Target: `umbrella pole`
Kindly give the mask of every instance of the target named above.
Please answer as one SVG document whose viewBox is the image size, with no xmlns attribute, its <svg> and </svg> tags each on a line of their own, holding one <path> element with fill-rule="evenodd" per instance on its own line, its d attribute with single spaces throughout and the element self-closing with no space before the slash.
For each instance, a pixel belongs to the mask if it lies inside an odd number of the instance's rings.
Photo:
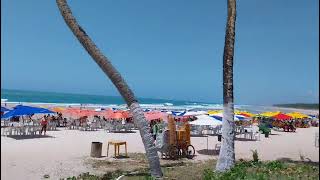
<svg viewBox="0 0 320 180">
<path fill-rule="evenodd" d="M 208 134 L 207 136 L 207 154 L 209 152 L 209 148 L 208 147 L 209 147 L 208 143 L 209 145 Z"/>
</svg>

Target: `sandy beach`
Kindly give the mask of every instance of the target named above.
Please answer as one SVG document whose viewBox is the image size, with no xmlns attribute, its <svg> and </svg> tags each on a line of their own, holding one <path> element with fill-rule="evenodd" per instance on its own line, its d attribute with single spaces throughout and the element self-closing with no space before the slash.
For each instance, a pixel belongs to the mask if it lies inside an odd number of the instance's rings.
<svg viewBox="0 0 320 180">
<path fill-rule="evenodd" d="M 103 130 L 89 132 L 76 130 L 67 130 L 63 128 L 58 128 L 58 131 L 47 131 L 48 137 L 25 139 L 18 139 L 1 136 L 1 179 L 41 179 L 45 174 L 49 175 L 51 179 L 65 178 L 71 176 L 78 175 L 84 172 L 89 172 L 95 174 L 100 174 L 104 172 L 98 172 L 87 164 L 85 164 L 85 160 L 90 158 L 90 154 L 91 142 L 96 141 L 103 142 L 103 150 L 102 155 L 106 157 L 106 142 L 110 140 L 123 140 L 128 142 L 128 153 L 144 152 L 143 146 L 138 130 L 134 133 L 108 133 Z M 236 141 L 236 159 L 251 159 L 252 155 L 251 150 L 257 149 L 261 160 L 273 160 L 287 158 L 294 160 L 301 160 L 299 156 L 303 156 L 307 161 L 319 162 L 319 148 L 315 147 L 315 132 L 319 133 L 319 128 L 312 127 L 307 129 L 300 128 L 294 133 L 272 131 L 272 134 L 268 139 L 261 135 L 261 141 L 244 141 L 240 140 Z M 208 141 L 209 151 L 207 151 L 207 137 L 192 137 L 191 142 L 197 151 L 196 156 L 193 161 L 213 159 L 219 155 L 211 153 L 216 143 L 218 143 L 216 136 L 209 136 Z M 109 150 L 113 155 L 113 147 Z"/>
</svg>

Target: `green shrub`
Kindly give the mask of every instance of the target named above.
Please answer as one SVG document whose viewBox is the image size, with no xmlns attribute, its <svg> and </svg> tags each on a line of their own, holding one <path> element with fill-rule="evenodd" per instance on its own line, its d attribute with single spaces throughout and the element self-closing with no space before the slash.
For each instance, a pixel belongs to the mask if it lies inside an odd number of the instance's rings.
<svg viewBox="0 0 320 180">
<path fill-rule="evenodd" d="M 234 167 L 228 171 L 221 173 L 214 172 L 210 169 L 206 169 L 203 173 L 203 180 L 213 180 L 220 179 L 224 180 L 243 179 L 250 179 L 254 180 L 259 179 L 259 180 L 278 179 L 318 179 L 319 173 L 319 168 L 316 166 L 308 165 L 299 163 L 291 164 L 287 164 L 280 161 L 261 162 L 247 161 L 243 161 L 236 163 Z"/>
<path fill-rule="evenodd" d="M 283 169 L 285 167 L 283 162 L 277 161 L 269 161 L 271 162 L 267 162 L 265 166 L 266 166 L 267 169 L 272 170 Z"/>
<path fill-rule="evenodd" d="M 271 133 L 271 129 L 266 125 L 268 124 L 263 123 L 259 125 L 259 132 L 260 130 L 263 134 L 268 133 L 270 134 Z"/>
</svg>

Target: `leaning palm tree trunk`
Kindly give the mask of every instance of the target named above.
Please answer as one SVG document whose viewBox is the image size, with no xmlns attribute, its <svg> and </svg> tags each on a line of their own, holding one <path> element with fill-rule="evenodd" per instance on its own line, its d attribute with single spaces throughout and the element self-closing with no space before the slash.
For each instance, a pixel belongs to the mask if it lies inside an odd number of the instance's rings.
<svg viewBox="0 0 320 180">
<path fill-rule="evenodd" d="M 66 1 L 67 0 L 56 0 L 58 6 L 61 14 L 69 27 L 73 33 L 93 59 L 100 67 L 103 71 L 110 79 L 116 87 L 127 104 L 133 116 L 134 122 L 139 129 L 146 152 L 147 157 L 150 165 L 151 175 L 156 178 L 162 178 L 162 173 L 160 163 L 156 148 L 153 143 L 153 139 L 150 133 L 148 124 L 144 116 L 143 111 L 139 105 L 138 102 L 133 93 L 119 73 L 112 65 L 108 58 L 104 56 L 94 43 L 86 33 L 80 26 L 77 22 L 72 13 Z"/>
<path fill-rule="evenodd" d="M 233 60 L 234 50 L 235 32 L 236 10 L 236 0 L 228 0 L 228 16 L 226 28 L 225 42 L 223 58 L 223 110 L 224 110 L 223 114 L 222 137 L 222 143 L 216 168 L 217 171 L 225 171 L 229 169 L 234 165 L 235 161 L 234 141 L 235 137 L 234 109 L 233 90 Z"/>
</svg>

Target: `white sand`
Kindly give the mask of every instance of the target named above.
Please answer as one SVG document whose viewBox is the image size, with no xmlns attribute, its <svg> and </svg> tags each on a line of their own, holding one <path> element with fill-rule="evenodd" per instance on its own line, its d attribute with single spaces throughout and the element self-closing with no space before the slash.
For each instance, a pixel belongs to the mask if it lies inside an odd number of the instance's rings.
<svg viewBox="0 0 320 180">
<path fill-rule="evenodd" d="M 126 134 L 114 133 L 107 133 L 104 131 L 86 132 L 75 130 L 66 130 L 60 127 L 60 131 L 50 131 L 46 134 L 53 137 L 18 140 L 1 136 L 1 179 L 7 180 L 24 179 L 42 179 L 43 175 L 49 174 L 51 179 L 58 179 L 61 177 L 66 177 L 80 174 L 84 172 L 89 172 L 94 173 L 92 167 L 86 167 L 83 160 L 89 157 L 92 140 L 103 142 L 103 155 L 106 155 L 106 148 L 105 144 L 109 139 L 127 140 L 129 152 L 144 152 L 143 145 L 139 133 L 130 133 Z M 290 158 L 294 160 L 300 160 L 300 154 L 313 161 L 319 162 L 319 149 L 314 146 L 315 132 L 319 132 L 319 128 L 313 128 L 297 129 L 297 133 L 271 132 L 277 135 L 270 135 L 270 138 L 266 139 L 261 134 L 261 141 L 251 142 L 253 141 L 236 141 L 236 159 L 240 158 L 251 159 L 252 154 L 251 149 L 257 149 L 259 154 L 259 158 L 263 160 L 272 160 L 280 158 Z M 207 137 L 192 137 L 191 141 L 196 150 L 200 150 L 204 151 L 207 147 Z M 217 158 L 217 155 L 205 155 L 197 153 L 196 160 L 203 160 L 211 158 Z M 209 136 L 209 149 L 213 149 L 218 140 L 216 136 Z M 113 156 L 113 148 L 110 148 L 110 152 Z"/>
</svg>

